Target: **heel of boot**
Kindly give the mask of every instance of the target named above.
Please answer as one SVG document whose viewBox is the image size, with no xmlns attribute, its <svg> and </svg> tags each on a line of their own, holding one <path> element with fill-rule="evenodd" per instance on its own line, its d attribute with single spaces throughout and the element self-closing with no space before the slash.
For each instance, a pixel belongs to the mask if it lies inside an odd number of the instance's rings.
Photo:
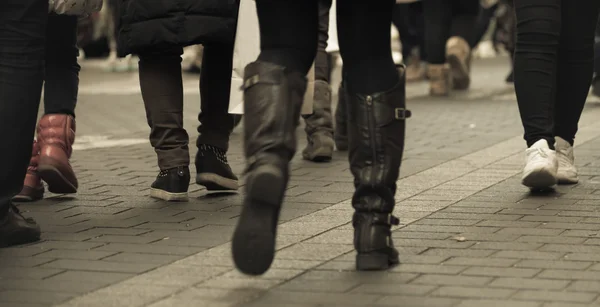
<svg viewBox="0 0 600 307">
<path fill-rule="evenodd" d="M 248 179 L 244 204 L 232 242 L 232 250 L 233 258 L 237 268 L 243 273 L 250 275 L 261 275 L 269 269 L 274 257 L 276 240 L 276 231 L 282 199 L 287 181 L 282 171 L 271 165 L 265 165 L 254 170 Z"/>
<path fill-rule="evenodd" d="M 393 257 L 387 254 L 378 252 L 372 252 L 368 253 L 358 253 L 356 256 L 356 269 L 359 271 L 365 271 L 386 270 L 393 266 L 398 264 L 399 260 L 397 256 Z"/>
</svg>

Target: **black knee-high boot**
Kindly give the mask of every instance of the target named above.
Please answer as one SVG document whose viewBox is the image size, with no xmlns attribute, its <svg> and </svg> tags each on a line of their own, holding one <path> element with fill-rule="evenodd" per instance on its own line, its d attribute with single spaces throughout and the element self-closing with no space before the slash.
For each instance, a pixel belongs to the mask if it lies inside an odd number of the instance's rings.
<svg viewBox="0 0 600 307">
<path fill-rule="evenodd" d="M 394 248 L 391 237 L 391 227 L 398 224 L 399 220 L 392 215 L 395 203 L 396 182 L 398 178 L 404 148 L 405 130 L 405 120 L 412 114 L 405 108 L 405 78 L 404 71 L 402 68 L 400 82 L 392 89 L 386 92 L 374 93 L 370 95 L 360 95 L 351 93 L 352 88 L 346 88 L 348 113 L 349 158 L 351 170 L 354 177 L 355 192 L 352 199 L 352 206 L 356 209 L 353 217 L 354 235 L 354 245 L 357 252 L 356 264 L 357 270 L 384 270 L 399 262 L 397 250 Z"/>
<path fill-rule="evenodd" d="M 259 275 L 267 271 L 273 261 L 275 245 L 275 238 L 280 209 L 289 177 L 289 163 L 297 150 L 296 129 L 299 123 L 300 112 L 307 84 L 306 77 L 298 73 L 289 73 L 285 67 L 265 62 L 254 62 L 245 67 L 244 88 L 244 148 L 247 161 L 246 178 L 246 194 L 241 215 L 233 237 L 232 250 L 235 263 L 239 270 L 249 275 Z"/>
</svg>

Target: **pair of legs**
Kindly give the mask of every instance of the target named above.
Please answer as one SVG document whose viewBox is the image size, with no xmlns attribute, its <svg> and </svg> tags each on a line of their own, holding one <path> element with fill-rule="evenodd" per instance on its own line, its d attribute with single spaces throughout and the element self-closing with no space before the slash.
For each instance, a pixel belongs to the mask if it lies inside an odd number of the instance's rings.
<svg viewBox="0 0 600 307">
<path fill-rule="evenodd" d="M 0 3 L 0 128 L 4 133 L 5 142 L 0 145 L 2 170 L 0 174 L 0 240 L 0 247 L 31 242 L 39 239 L 40 233 L 39 226 L 31 219 L 24 218 L 10 200 L 21 190 L 30 157 L 41 93 L 42 84 L 44 76 L 45 40 L 48 9 L 48 0 L 5 0 Z"/>
<path fill-rule="evenodd" d="M 150 141 L 158 156 L 158 164 L 161 171 L 156 181 L 153 185 L 152 196 L 166 200 L 186 200 L 189 183 L 189 137 L 183 126 L 183 92 L 181 62 L 182 47 L 177 46 L 145 51 L 140 54 L 139 71 L 140 85 L 148 122 L 151 129 Z M 233 52 L 233 45 L 207 45 L 204 49 L 200 81 L 201 111 L 198 117 L 200 124 L 198 128 L 199 135 L 196 144 L 199 150 L 196 156 L 197 182 L 210 190 L 236 190 L 238 183 L 226 160 L 229 138 L 234 126 L 234 116 L 228 113 Z"/>
<path fill-rule="evenodd" d="M 326 162 L 331 160 L 335 146 L 333 136 L 332 99 L 332 92 L 330 84 L 330 57 L 326 51 L 327 47 L 329 24 L 329 14 L 332 3 L 332 0 L 318 0 L 318 38 L 317 51 L 314 62 L 315 70 L 314 98 L 313 103 L 313 114 L 303 116 L 305 123 L 305 130 L 307 137 L 307 145 L 302 154 L 304 159 L 316 162 Z"/>
<path fill-rule="evenodd" d="M 560 178 L 561 168 L 568 167 L 572 173 L 572 147 L 578 127 L 578 123 L 587 97 L 593 73 L 594 49 L 594 39 L 600 1 L 592 0 L 571 1 L 561 0 L 522 0 L 514 2 L 517 20 L 517 35 L 515 55 L 515 87 L 521 117 L 525 132 L 524 136 L 528 147 L 528 164 L 525 168 L 523 183 L 529 186 L 542 187 L 557 181 L 557 162 L 553 159 L 554 145 L 556 141 L 560 165 L 558 172 Z M 537 163 L 534 169 L 532 163 L 539 160 L 536 153 L 541 148 L 551 158 L 540 160 L 547 163 Z M 562 161 L 560 156 L 564 149 L 568 149 L 570 155 L 568 160 Z M 527 182 L 528 178 L 537 174 L 539 178 L 533 182 Z M 570 174 L 571 179 L 576 179 L 576 175 Z M 563 164 L 569 161 L 571 165 Z"/>
<path fill-rule="evenodd" d="M 246 67 L 244 80 L 244 149 L 247 162 L 246 193 L 242 211 L 232 242 L 233 257 L 237 267 L 244 273 L 256 275 L 264 273 L 270 266 L 273 259 L 278 218 L 290 174 L 289 164 L 296 151 L 296 129 L 303 98 L 307 85 L 306 76 L 315 58 L 318 32 L 318 4 L 316 0 L 301 1 L 257 0 L 256 4 L 260 24 L 261 52 L 257 60 Z M 343 89 L 340 93 L 345 98 L 350 169 L 354 177 L 355 191 L 351 200 L 355 211 L 353 218 L 355 233 L 354 245 L 357 251 L 357 270 L 381 270 L 399 262 L 398 254 L 391 241 L 391 227 L 399 222 L 392 214 L 395 202 L 394 198 L 404 145 L 405 119 L 411 115 L 405 108 L 405 88 L 403 70 L 400 75 L 392 59 L 390 33 L 393 0 L 380 1 L 342 1 L 337 4 L 338 40 L 344 65 Z"/>
<path fill-rule="evenodd" d="M 22 191 L 15 197 L 15 201 L 33 201 L 41 199 L 44 193 L 42 179 L 47 182 L 50 191 L 57 194 L 73 193 L 77 192 L 78 182 L 69 161 L 75 136 L 75 108 L 77 103 L 80 67 L 77 60 L 79 53 L 77 45 L 77 16 L 73 16 L 50 14 L 48 18 L 46 37 L 50 43 L 46 46 L 45 59 L 44 115 L 39 121 L 37 130 L 38 138 L 34 143 L 30 163 Z"/>
<path fill-rule="evenodd" d="M 423 0 L 425 24 L 425 46 L 428 58 L 428 72 L 431 84 L 430 91 L 431 95 L 448 95 L 451 89 L 466 90 L 470 85 L 470 63 L 472 46 L 468 44 L 472 39 L 475 22 L 480 10 L 479 0 Z"/>
<path fill-rule="evenodd" d="M 405 3 L 395 4 L 392 21 L 399 33 L 402 48 L 403 62 L 407 65 L 406 72 L 407 81 L 418 81 L 423 79 L 426 73 L 425 68 L 422 64 L 427 61 L 426 53 L 425 49 L 423 7 L 422 2 L 416 2 L 412 3 Z M 414 53 L 416 48 L 419 53 Z"/>
</svg>

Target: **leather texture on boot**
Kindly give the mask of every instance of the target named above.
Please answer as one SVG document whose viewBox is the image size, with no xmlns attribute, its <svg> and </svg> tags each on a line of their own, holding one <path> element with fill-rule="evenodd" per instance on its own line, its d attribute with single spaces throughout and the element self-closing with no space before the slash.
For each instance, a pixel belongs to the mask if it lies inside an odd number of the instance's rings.
<svg viewBox="0 0 600 307">
<path fill-rule="evenodd" d="M 48 190 L 53 193 L 62 194 L 77 192 L 78 182 L 69 160 L 72 153 L 72 146 L 74 142 L 76 125 L 74 117 L 66 114 L 49 114 L 42 117 L 39 122 L 37 132 L 40 149 L 40 157 L 38 169 L 40 176 L 48 185 Z"/>
<path fill-rule="evenodd" d="M 338 151 L 348 151 L 348 135 L 347 120 L 346 93 L 343 86 L 343 82 L 340 86 L 338 92 L 338 101 L 335 113 L 335 126 L 334 139 L 336 147 Z"/>
<path fill-rule="evenodd" d="M 274 258 L 276 230 L 281 206 L 289 177 L 289 163 L 296 151 L 296 129 L 299 123 L 300 113 L 307 82 L 306 77 L 298 73 L 291 73 L 281 66 L 264 62 L 255 62 L 248 65 L 245 70 L 244 87 L 244 150 L 248 165 L 246 171 L 246 193 L 242 210 L 233 238 L 232 247 L 234 262 L 239 270 L 248 275 L 260 275 L 267 271 Z"/>
<path fill-rule="evenodd" d="M 335 146 L 333 138 L 333 122 L 331 106 L 331 87 L 327 82 L 320 80 L 316 80 L 314 86 L 314 95 L 313 114 L 304 117 L 305 121 L 305 130 L 307 137 L 307 145 L 303 152 L 304 159 L 316 162 L 323 162 L 331 160 Z"/>
<path fill-rule="evenodd" d="M 449 64 L 451 73 L 453 89 L 462 90 L 469 89 L 470 83 L 471 49 L 467 41 L 461 37 L 455 36 L 447 40 L 446 49 L 447 60 Z"/>
<path fill-rule="evenodd" d="M 429 79 L 430 87 L 430 96 L 448 96 L 452 87 L 452 80 L 450 72 L 450 66 L 447 64 L 428 64 L 427 69 L 427 74 Z"/>
<path fill-rule="evenodd" d="M 28 167 L 23 187 L 20 193 L 13 198 L 13 201 L 18 202 L 30 202 L 39 200 L 43 198 L 44 191 L 44 187 L 38 173 L 38 167 L 40 152 L 40 148 L 38 142 L 34 140 L 32 148 L 32 153 L 29 166 Z"/>
<path fill-rule="evenodd" d="M 34 242 L 39 240 L 41 235 L 40 227 L 33 218 L 27 218 L 22 215 L 19 210 L 14 204 L 10 204 L 8 209 L 4 214 L 0 215 L 0 248 Z"/>
<path fill-rule="evenodd" d="M 405 81 L 403 73 L 400 82 L 392 89 L 386 92 L 376 93 L 369 95 L 360 95 L 348 93 L 349 121 L 349 151 L 350 168 L 354 178 L 355 192 L 352 199 L 352 204 L 355 210 L 353 218 L 354 234 L 354 245 L 357 252 L 357 270 L 382 270 L 398 263 L 398 251 L 394 248 L 391 236 L 391 227 L 398 224 L 399 220 L 392 215 L 395 203 L 396 182 L 399 176 L 404 146 L 405 128 L 405 120 L 412 115 L 405 107 Z"/>
</svg>

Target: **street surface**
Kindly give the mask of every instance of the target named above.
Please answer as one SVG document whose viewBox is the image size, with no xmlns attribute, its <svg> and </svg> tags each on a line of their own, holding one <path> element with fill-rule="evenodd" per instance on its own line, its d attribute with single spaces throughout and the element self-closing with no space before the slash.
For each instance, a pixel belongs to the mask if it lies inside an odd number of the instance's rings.
<svg viewBox="0 0 600 307">
<path fill-rule="evenodd" d="M 273 306 L 300 306 L 513 307 L 553 307 L 600 306 L 600 116 L 600 100 L 590 97 L 582 118 L 575 151 L 581 182 L 574 186 L 561 186 L 552 194 L 532 194 L 518 182 L 525 149 L 513 88 L 503 82 L 509 65 L 506 57 L 475 61 L 472 91 L 447 98 L 429 98 L 426 83 L 409 84 L 407 91 L 413 116 L 408 122 L 406 151 L 398 186 L 396 214 L 402 222 L 392 233 L 401 255 L 401 264 L 387 272 L 354 272 L 351 218 L 352 180 L 344 153 L 337 153 L 331 163 L 317 164 L 303 161 L 298 153 L 293 162 L 293 174 L 284 204 L 278 236 L 278 250 L 273 268 L 264 276 L 254 278 L 243 276 L 232 265 L 229 242 L 241 207 L 241 195 L 210 195 L 193 183 L 190 187 L 190 203 L 168 203 L 149 199 L 149 188 L 158 171 L 154 152 L 147 141 L 148 129 L 139 90 L 137 73 L 103 73 L 98 62 L 84 62 L 81 78 L 80 100 L 77 110 L 77 135 L 73 163 L 81 185 L 77 196 L 50 195 L 43 201 L 19 206 L 27 215 L 35 218 L 42 226 L 43 240 L 36 244 L 0 250 L 0 306 L 13 307 L 62 306 L 66 307 Z M 199 101 L 197 75 L 186 75 L 186 127 L 191 137 L 195 139 Z M 229 159 L 233 170 L 240 175 L 243 169 L 240 126 L 232 135 Z M 304 133 L 299 127 L 300 151 L 305 143 Z"/>
</svg>

